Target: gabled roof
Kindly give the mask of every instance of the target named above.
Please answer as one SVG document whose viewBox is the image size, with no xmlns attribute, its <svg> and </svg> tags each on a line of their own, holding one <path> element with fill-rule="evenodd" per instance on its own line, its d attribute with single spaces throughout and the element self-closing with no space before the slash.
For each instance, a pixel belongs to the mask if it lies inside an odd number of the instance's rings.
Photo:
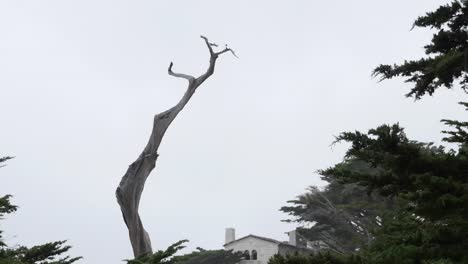
<svg viewBox="0 0 468 264">
<path fill-rule="evenodd" d="M 222 246 L 226 246 L 232 244 L 250 237 L 262 240 L 276 244 L 285 244 L 285 242 L 281 242 L 277 240 L 269 238 L 258 236 L 250 234 L 248 235 L 238 239 L 225 244 Z"/>
</svg>

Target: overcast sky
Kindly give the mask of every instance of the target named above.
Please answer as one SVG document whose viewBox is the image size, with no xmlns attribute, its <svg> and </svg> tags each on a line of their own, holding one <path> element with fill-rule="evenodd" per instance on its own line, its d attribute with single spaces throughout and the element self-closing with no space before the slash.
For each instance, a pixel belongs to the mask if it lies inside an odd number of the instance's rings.
<svg viewBox="0 0 468 264">
<path fill-rule="evenodd" d="M 384 123 L 400 122 L 412 139 L 440 142 L 441 118 L 463 119 L 464 110 L 455 103 L 465 95 L 458 91 L 437 91 L 435 97 L 416 102 L 403 96 L 410 86 L 399 79 L 379 83 L 370 76 L 372 69 L 380 63 L 392 63 L 423 55 L 422 47 L 432 35 L 428 30 L 410 30 L 414 18 L 448 1 L 423 0 L 297 1 L 248 0 L 234 1 L 86 1 L 14 1 L 0 0 L 0 155 L 16 156 L 0 172 L 0 195 L 11 193 L 20 210 L 2 223 L 7 243 L 32 245 L 54 240 L 68 239 L 73 248 L 71 254 L 85 257 L 80 263 L 118 263 L 132 255 L 126 228 L 114 195 L 115 190 L 128 165 L 135 160 L 148 140 L 154 115 L 176 103 L 184 92 L 186 82 L 167 75 L 168 62 L 174 61 L 174 71 L 197 75 L 206 70 L 209 56 L 200 34 L 219 44 L 227 43 L 237 52 L 239 60 L 228 54 L 219 59 L 215 73 L 198 91 L 169 129 L 161 145 L 156 169 L 147 181 L 140 208 L 143 222 L 151 236 L 154 249 L 161 249 L 181 239 L 190 239 L 188 251 L 198 246 L 209 249 L 221 248 L 224 241 L 224 227 L 236 227 L 238 237 L 251 233 L 281 240 L 288 239 L 284 233 L 295 227 L 279 221 L 288 217 L 277 210 L 311 185 L 323 185 L 315 171 L 342 161 L 345 145 L 330 147 L 334 135 L 347 130 L 366 130 Z"/>
</svg>

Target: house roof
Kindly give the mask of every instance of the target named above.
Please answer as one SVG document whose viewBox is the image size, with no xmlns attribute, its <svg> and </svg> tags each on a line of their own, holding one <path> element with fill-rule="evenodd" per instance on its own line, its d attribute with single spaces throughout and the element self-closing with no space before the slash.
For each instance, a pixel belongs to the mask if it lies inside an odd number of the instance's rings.
<svg viewBox="0 0 468 264">
<path fill-rule="evenodd" d="M 305 248 L 292 245 L 287 242 L 283 242 L 273 239 L 250 234 L 248 235 L 232 241 L 223 245 L 224 247 L 248 238 L 253 238 L 269 242 L 278 245 L 278 247 L 285 248 L 289 248 L 295 250 L 299 250 L 303 253 L 307 253 L 307 254 L 316 252 L 316 250 L 309 248 Z"/>
<path fill-rule="evenodd" d="M 288 243 L 278 241 L 278 240 L 273 239 L 250 234 L 248 235 L 243 237 L 225 244 L 222 246 L 226 246 L 232 244 L 250 237 L 262 240 L 276 244 L 286 244 Z"/>
</svg>

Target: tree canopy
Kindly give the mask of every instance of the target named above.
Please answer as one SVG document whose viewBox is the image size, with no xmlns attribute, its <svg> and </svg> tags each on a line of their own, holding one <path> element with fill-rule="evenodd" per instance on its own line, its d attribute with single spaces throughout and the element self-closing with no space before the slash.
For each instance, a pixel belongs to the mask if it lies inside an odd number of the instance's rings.
<svg viewBox="0 0 468 264">
<path fill-rule="evenodd" d="M 19 246 L 9 247 L 2 237 L 2 232 L 0 229 L 0 264 L 71 264 L 82 258 L 78 257 L 63 256 L 71 247 L 65 244 L 67 241 L 61 241 L 51 242 L 31 247 Z M 15 212 L 18 208 L 17 206 L 11 204 L 10 200 L 12 195 L 6 195 L 0 198 L 0 220 L 4 218 L 5 215 Z M 0 159 L 0 168 L 4 162 L 12 158 L 13 157 L 4 157 Z"/>
<path fill-rule="evenodd" d="M 467 249 L 468 245 L 468 122 L 446 119 L 441 121 L 450 128 L 441 132 L 445 134 L 444 141 L 455 144 L 453 149 L 427 142 L 421 142 L 410 139 L 399 124 L 385 124 L 364 132 L 344 132 L 337 136 L 335 143 L 344 142 L 350 144 L 342 163 L 320 172 L 330 183 L 363 186 L 369 194 L 376 194 L 398 201 L 398 207 L 393 214 L 384 215 L 380 227 L 374 230 L 372 243 L 355 253 L 336 255 L 330 253 L 326 260 L 320 255 L 305 257 L 299 261 L 279 257 L 269 263 L 437 263 L 468 263 Z M 405 82 L 412 84 L 412 88 L 405 96 L 420 99 L 427 94 L 432 96 L 436 89 L 443 87 L 448 88 L 459 87 L 467 92 L 468 78 L 467 72 L 468 50 L 468 1 L 454 1 L 416 19 L 414 27 L 436 29 L 431 42 L 425 46 L 426 57 L 415 60 L 407 60 L 400 64 L 378 66 L 372 73 L 382 79 L 389 79 L 400 76 L 406 78 Z M 360 170 L 348 165 L 356 162 L 360 162 L 371 165 L 372 170 Z M 460 104 L 468 109 L 468 103 L 460 102 Z"/>
<path fill-rule="evenodd" d="M 394 77 L 401 76 L 406 78 L 406 82 L 415 84 L 406 96 L 419 99 L 426 94 L 432 95 L 439 87 L 451 88 L 458 84 L 463 90 L 467 91 L 468 87 L 468 77 L 467 73 L 468 63 L 468 50 L 467 46 L 468 36 L 468 1 L 454 1 L 449 4 L 441 6 L 435 11 L 426 13 L 426 14 L 417 18 L 413 27 L 435 29 L 436 33 L 434 34 L 430 43 L 424 46 L 426 56 L 416 60 L 407 60 L 400 64 L 395 64 L 391 65 L 385 64 L 379 66 L 373 71 L 374 76 L 378 76 L 382 79 L 390 79 Z"/>
<path fill-rule="evenodd" d="M 296 200 L 288 201 L 292 206 L 283 206 L 280 210 L 292 216 L 293 220 L 285 220 L 288 222 L 295 221 L 303 226 L 297 230 L 306 240 L 320 242 L 322 246 L 334 251 L 342 253 L 347 253 L 354 252 L 360 248 L 370 243 L 373 239 L 373 230 L 381 225 L 382 216 L 395 208 L 395 202 L 390 198 L 386 198 L 374 192 L 368 194 L 366 188 L 355 183 L 343 184 L 329 175 L 323 174 L 322 179 L 330 183 L 322 190 L 316 187 L 310 187 L 308 192 L 299 196 Z M 339 165 L 362 173 L 367 172 L 374 173 L 374 169 L 371 168 L 369 164 L 357 161 L 345 162 Z"/>
<path fill-rule="evenodd" d="M 189 240 L 181 240 L 168 247 L 166 250 L 159 250 L 154 253 L 150 254 L 146 254 L 138 257 L 132 260 L 127 260 L 127 264 L 163 264 L 161 263 L 170 264 L 235 264 L 239 262 L 242 257 L 240 253 L 234 253 L 230 251 L 220 250 L 205 250 L 201 248 L 197 248 L 197 251 L 188 254 L 176 256 L 176 253 L 185 247 L 184 244 Z"/>
</svg>

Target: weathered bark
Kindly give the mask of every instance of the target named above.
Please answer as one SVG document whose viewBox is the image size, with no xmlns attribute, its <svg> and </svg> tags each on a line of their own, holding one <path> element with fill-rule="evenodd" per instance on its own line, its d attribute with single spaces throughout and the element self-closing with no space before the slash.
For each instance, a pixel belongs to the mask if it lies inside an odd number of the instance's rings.
<svg viewBox="0 0 468 264">
<path fill-rule="evenodd" d="M 136 257 L 152 252 L 151 241 L 148 234 L 144 228 L 138 212 L 139 204 L 146 179 L 154 168 L 158 157 L 158 149 L 162 139 L 168 127 L 188 102 L 198 87 L 214 73 L 216 61 L 221 54 L 230 51 L 235 56 L 234 52 L 226 46 L 226 48 L 219 52 L 214 52 L 212 47 L 216 47 L 217 45 L 209 42 L 206 37 L 201 36 L 204 40 L 210 53 L 210 57 L 209 66 L 206 72 L 197 78 L 186 74 L 174 73 L 172 70 L 173 63 L 171 62 L 168 69 L 168 74 L 175 77 L 183 78 L 188 80 L 188 86 L 186 92 L 178 103 L 171 108 L 159 114 L 155 115 L 152 132 L 148 142 L 142 153 L 139 156 L 129 167 L 116 190 L 116 196 L 122 212 L 124 220 L 129 232 L 129 235 L 135 258 Z"/>
</svg>

